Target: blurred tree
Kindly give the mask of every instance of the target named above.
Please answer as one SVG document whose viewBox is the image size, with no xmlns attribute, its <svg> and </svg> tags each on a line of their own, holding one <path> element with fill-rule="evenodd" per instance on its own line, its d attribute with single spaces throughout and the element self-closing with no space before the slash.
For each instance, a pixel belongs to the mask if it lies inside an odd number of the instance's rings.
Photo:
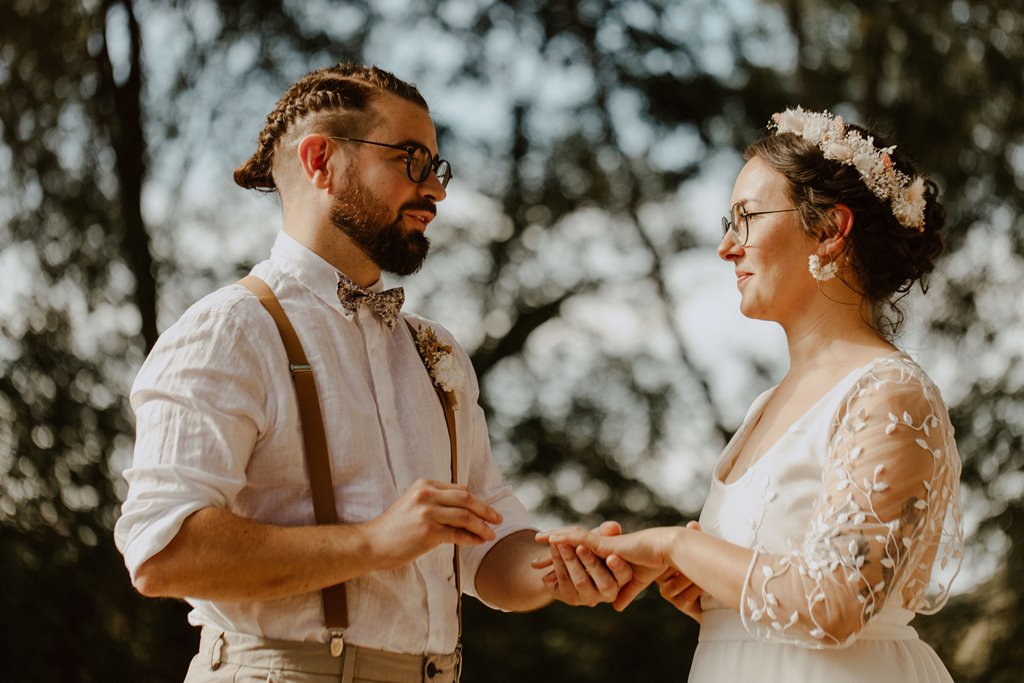
<svg viewBox="0 0 1024 683">
<path fill-rule="evenodd" d="M 10 680 L 107 680 L 113 672 L 130 680 L 165 680 L 166 668 L 151 653 L 188 648 L 195 638 L 173 623 L 185 617 L 181 605 L 143 601 L 133 592 L 120 565 L 110 534 L 122 487 L 117 477 L 130 452 L 131 419 L 124 398 L 127 379 L 156 338 L 156 273 L 140 208 L 147 163 L 142 106 L 143 79 L 139 25 L 130 2 L 53 5 L 21 1 L 9 9 L 0 49 L 0 127 L 9 173 L 4 174 L 3 242 L 12 299 L 0 325 L 4 344 L 0 360 L 0 454 L 5 484 L 0 499 L 0 553 L 5 587 L 0 603 L 8 616 L 2 646 Z M 112 57 L 108 19 L 118 22 L 119 58 Z M 17 284 L 29 278 L 30 289 Z"/>
<path fill-rule="evenodd" d="M 790 103 L 829 108 L 891 130 L 947 191 L 951 249 L 923 314 L 934 329 L 920 351 L 942 369 L 942 359 L 979 358 L 951 399 L 981 539 L 1008 558 L 996 577 L 923 625 L 961 680 L 1000 680 L 1022 664 L 1012 642 L 1021 637 L 1021 592 L 1004 579 L 1024 564 L 1021 524 L 1021 303 L 1008 298 L 1021 273 L 1020 188 L 1024 180 L 1020 102 L 1024 7 L 1019 0 L 994 4 L 879 0 L 838 6 L 810 0 L 723 5 L 709 0 L 442 2 L 302 4 L 270 0 L 151 3 L 140 0 L 54 3 L 16 0 L 0 46 L 0 157 L 12 167 L 4 182 L 2 258 L 32 278 L 30 291 L 12 282 L 18 306 L 3 316 L 0 350 L 0 545 L 6 613 L 27 615 L 3 640 L 15 680 L 179 680 L 196 641 L 179 604 L 141 600 L 131 590 L 110 536 L 131 446 L 127 385 L 159 328 L 201 294 L 233 277 L 267 249 L 237 225 L 270 225 L 240 199 L 226 207 L 231 166 L 246 156 L 262 117 L 287 83 L 311 68 L 342 59 L 377 61 L 423 87 L 439 118 L 442 146 L 455 163 L 460 192 L 487 196 L 432 228 L 436 249 L 423 273 L 407 283 L 416 308 L 450 325 L 466 343 L 481 379 L 496 452 L 529 503 L 550 520 L 620 519 L 628 528 L 680 522 L 697 511 L 708 468 L 739 416 L 726 414 L 712 373 L 695 359 L 682 318 L 681 276 L 718 230 L 702 231 L 684 193 L 719 156 L 730 165 L 771 113 Z M 620 616 L 605 608 L 505 615 L 466 605 L 467 676 L 496 682 L 541 676 L 573 681 L 681 678 L 695 647 L 696 626 L 650 593 Z M 762 357 L 736 355 L 748 398 L 770 381 Z M 675 491 L 659 480 L 671 457 L 692 470 Z M 983 661 L 956 648 L 962 633 L 987 647 Z M 478 107 L 492 117 L 486 131 L 470 125 Z M 1002 247 L 997 267 L 986 246 Z"/>
</svg>

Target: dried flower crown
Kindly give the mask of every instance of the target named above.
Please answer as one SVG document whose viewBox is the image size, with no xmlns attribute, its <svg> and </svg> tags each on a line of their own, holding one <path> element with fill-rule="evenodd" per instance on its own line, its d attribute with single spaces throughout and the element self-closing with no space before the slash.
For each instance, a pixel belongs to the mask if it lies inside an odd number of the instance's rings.
<svg viewBox="0 0 1024 683">
<path fill-rule="evenodd" d="M 865 137 L 857 130 L 848 129 L 840 116 L 833 116 L 829 111 L 817 112 L 805 111 L 799 106 L 773 115 L 770 125 L 775 127 L 778 133 L 792 133 L 817 146 L 821 149 L 825 158 L 856 168 L 865 184 L 881 201 L 889 203 L 892 213 L 902 226 L 919 231 L 924 231 L 925 191 L 925 179 L 921 175 L 911 178 L 895 168 L 890 157 L 896 146 L 881 148 L 876 147 L 872 136 Z"/>
</svg>

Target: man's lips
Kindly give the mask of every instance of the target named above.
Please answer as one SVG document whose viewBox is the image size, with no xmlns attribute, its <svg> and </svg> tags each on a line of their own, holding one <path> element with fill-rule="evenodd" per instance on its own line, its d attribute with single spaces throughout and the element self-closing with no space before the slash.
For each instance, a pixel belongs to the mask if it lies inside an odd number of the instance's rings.
<svg viewBox="0 0 1024 683">
<path fill-rule="evenodd" d="M 411 219 L 422 226 L 423 230 L 433 219 L 435 214 L 425 211 L 403 211 L 404 216 Z"/>
<path fill-rule="evenodd" d="M 740 285 L 752 276 L 752 273 L 740 271 L 736 272 L 737 281 L 737 285 Z"/>
</svg>

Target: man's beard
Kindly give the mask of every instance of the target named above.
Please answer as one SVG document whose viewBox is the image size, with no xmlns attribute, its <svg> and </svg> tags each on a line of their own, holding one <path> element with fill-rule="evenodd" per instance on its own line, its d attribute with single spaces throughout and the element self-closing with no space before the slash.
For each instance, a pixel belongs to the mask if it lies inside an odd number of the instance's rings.
<svg viewBox="0 0 1024 683">
<path fill-rule="evenodd" d="M 361 185 L 353 184 L 336 196 L 330 214 L 331 223 L 346 235 L 382 270 L 399 275 L 409 275 L 419 270 L 429 250 L 429 240 L 421 231 L 405 228 L 401 214 L 405 210 L 420 210 L 435 213 L 434 203 L 424 200 L 407 202 L 400 207 L 397 217 L 389 222 L 389 210 L 384 204 L 374 199 L 369 191 Z"/>
</svg>

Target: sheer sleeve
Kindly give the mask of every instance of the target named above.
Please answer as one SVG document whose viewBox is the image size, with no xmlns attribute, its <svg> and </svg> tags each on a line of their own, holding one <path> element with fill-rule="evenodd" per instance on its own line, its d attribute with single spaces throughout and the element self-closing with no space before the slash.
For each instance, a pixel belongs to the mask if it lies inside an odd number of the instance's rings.
<svg viewBox="0 0 1024 683">
<path fill-rule="evenodd" d="M 746 629 L 759 640 L 783 642 L 819 649 L 847 646 L 889 603 L 920 613 L 934 613 L 945 603 L 962 558 L 963 540 L 958 487 L 960 464 L 947 411 L 936 387 L 910 359 L 905 357 L 879 360 L 852 386 L 838 409 L 830 435 L 828 458 L 823 474 L 823 491 L 803 539 L 792 539 L 787 553 L 755 553 L 748 571 L 741 599 L 741 615 Z"/>
</svg>

